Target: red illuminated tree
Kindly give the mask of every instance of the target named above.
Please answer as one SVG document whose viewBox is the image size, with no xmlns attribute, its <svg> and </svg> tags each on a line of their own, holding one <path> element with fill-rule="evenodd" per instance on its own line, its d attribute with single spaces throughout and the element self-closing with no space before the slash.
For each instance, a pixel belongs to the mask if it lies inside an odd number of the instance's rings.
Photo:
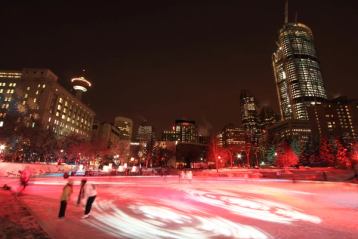
<svg viewBox="0 0 358 239">
<path fill-rule="evenodd" d="M 320 143 L 319 154 L 319 160 L 322 165 L 323 163 L 323 166 L 334 166 L 335 162 L 335 156 L 333 152 L 333 147 L 329 142 L 327 139 L 323 138 Z"/>
<path fill-rule="evenodd" d="M 298 164 L 298 157 L 287 142 L 284 142 L 279 145 L 278 149 L 276 162 L 275 162 L 278 167 L 288 167 L 293 166 Z"/>
<path fill-rule="evenodd" d="M 352 165 L 354 165 L 358 164 L 358 143 L 354 143 L 352 147 L 351 156 Z"/>
<path fill-rule="evenodd" d="M 336 153 L 337 161 L 337 166 L 341 167 L 342 168 L 350 168 L 352 166 L 351 161 L 350 161 L 347 153 L 347 149 L 338 141 L 336 141 L 337 149 L 337 155 Z"/>
</svg>

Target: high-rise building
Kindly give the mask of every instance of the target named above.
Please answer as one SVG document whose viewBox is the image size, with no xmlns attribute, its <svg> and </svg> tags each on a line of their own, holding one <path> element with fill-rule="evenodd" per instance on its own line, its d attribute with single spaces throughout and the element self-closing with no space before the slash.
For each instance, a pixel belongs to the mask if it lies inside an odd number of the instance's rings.
<svg viewBox="0 0 358 239">
<path fill-rule="evenodd" d="M 192 143 L 197 143 L 198 141 L 198 135 L 197 128 L 195 122 L 196 121 L 188 120 L 176 120 L 175 123 L 174 130 L 177 136 L 179 142 Z"/>
<path fill-rule="evenodd" d="M 247 134 L 246 134 L 245 130 L 242 129 L 238 127 L 236 127 L 232 124 L 228 124 L 230 125 L 226 125 L 222 131 L 222 141 L 223 147 L 238 146 L 244 146 L 246 142 L 246 138 Z"/>
<path fill-rule="evenodd" d="M 278 120 L 277 114 L 275 113 L 271 107 L 265 106 L 261 108 L 259 115 L 259 125 L 262 130 L 266 129 L 270 126 L 277 122 Z"/>
<path fill-rule="evenodd" d="M 282 120 L 294 119 L 303 120 L 308 120 L 307 107 L 312 104 L 319 104 L 325 101 L 327 97 L 323 82 L 317 54 L 314 44 L 314 39 L 311 29 L 307 26 L 301 23 L 288 21 L 288 5 L 286 0 L 285 22 L 279 33 L 277 44 L 277 48 L 272 57 L 272 61 L 281 115 Z"/>
<path fill-rule="evenodd" d="M 178 140 L 178 136 L 174 130 L 164 130 L 162 134 L 162 141 L 176 141 Z"/>
<path fill-rule="evenodd" d="M 133 123 L 132 119 L 126 117 L 118 116 L 116 116 L 114 122 L 114 126 L 116 126 L 119 130 L 120 134 L 120 138 L 123 140 L 131 140 L 132 138 L 133 127 Z"/>
<path fill-rule="evenodd" d="M 242 127 L 244 129 L 251 140 L 252 143 L 257 143 L 257 142 L 259 135 L 258 112 L 258 108 L 256 100 L 254 96 L 247 90 L 242 90 L 240 94 L 241 121 Z"/>
<path fill-rule="evenodd" d="M 92 138 L 95 142 L 102 143 L 107 147 L 109 148 L 113 148 L 117 147 L 117 146 L 121 140 L 120 137 L 120 133 L 118 128 L 113 125 L 109 123 L 104 122 L 98 123 L 100 122 L 93 123 L 93 127 Z"/>
<path fill-rule="evenodd" d="M 303 145 L 308 142 L 311 136 L 312 132 L 311 127 L 308 121 L 304 120 L 286 120 L 277 123 L 271 126 L 267 129 L 267 142 L 274 145 L 279 143 L 283 141 L 287 141 L 291 142 L 295 140 L 296 141 L 301 145 Z"/>
<path fill-rule="evenodd" d="M 154 140 L 154 129 L 152 125 L 150 125 L 146 122 L 142 123 L 138 126 L 137 139 L 138 142 L 148 142 L 152 140 Z"/>
<path fill-rule="evenodd" d="M 308 108 L 309 115 L 309 119 L 311 124 L 313 136 L 317 139 L 323 138 L 330 139 L 342 139 L 351 142 L 358 140 L 358 100 L 351 100 L 345 97 L 339 97 L 334 99 L 330 100 L 325 103 L 318 105 L 313 105 Z"/>
<path fill-rule="evenodd" d="M 24 69 L 21 71 L 0 71 L 0 128 L 15 130 L 21 125 L 32 128 L 39 127 L 50 130 L 59 136 L 77 135 L 90 140 L 93 121 L 95 113 L 87 106 L 58 83 L 58 78 L 53 72 L 48 69 Z"/>
</svg>

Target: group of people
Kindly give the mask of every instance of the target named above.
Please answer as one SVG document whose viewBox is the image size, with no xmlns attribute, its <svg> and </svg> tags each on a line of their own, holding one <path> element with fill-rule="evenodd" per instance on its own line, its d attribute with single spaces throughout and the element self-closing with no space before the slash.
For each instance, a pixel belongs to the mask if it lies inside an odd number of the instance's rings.
<svg viewBox="0 0 358 239">
<path fill-rule="evenodd" d="M 88 218 L 90 215 L 91 210 L 93 202 L 94 202 L 97 195 L 97 192 L 96 187 L 94 184 L 87 182 L 86 178 L 81 180 L 81 185 L 77 200 L 77 206 L 79 206 L 80 205 L 82 200 L 85 200 L 86 202 L 84 214 L 81 218 Z M 61 195 L 60 208 L 58 216 L 60 218 L 64 218 L 67 206 L 67 202 L 68 202 L 73 192 L 73 180 L 70 179 L 64 187 Z M 68 178 L 68 174 L 63 177 Z"/>
</svg>

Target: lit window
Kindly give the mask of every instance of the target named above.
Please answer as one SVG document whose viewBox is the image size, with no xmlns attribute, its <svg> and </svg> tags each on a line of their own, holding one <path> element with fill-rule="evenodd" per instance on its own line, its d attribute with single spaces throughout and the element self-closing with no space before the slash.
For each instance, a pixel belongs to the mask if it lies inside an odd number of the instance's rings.
<svg viewBox="0 0 358 239">
<path fill-rule="evenodd" d="M 38 89 L 35 94 L 38 95 L 39 93 Z"/>
<path fill-rule="evenodd" d="M 30 90 L 30 86 L 28 86 L 27 88 L 28 92 Z"/>
<path fill-rule="evenodd" d="M 51 122 L 51 117 L 49 117 L 48 122 Z"/>
<path fill-rule="evenodd" d="M 61 106 L 60 103 L 57 107 L 58 110 L 61 110 Z"/>
<path fill-rule="evenodd" d="M 13 83 L 13 87 L 17 86 L 16 85 L 16 83 Z"/>
<path fill-rule="evenodd" d="M 0 127 L 3 127 L 4 123 L 4 121 L 0 121 Z"/>
<path fill-rule="evenodd" d="M 43 83 L 42 88 L 45 88 L 47 86 L 44 84 Z"/>
<path fill-rule="evenodd" d="M 3 89 L 0 89 L 0 93 L 3 93 Z"/>
<path fill-rule="evenodd" d="M 62 103 L 63 101 L 63 99 L 61 98 L 59 98 L 59 102 Z"/>
<path fill-rule="evenodd" d="M 35 104 L 37 101 L 37 99 L 35 97 L 33 101 Z"/>
</svg>

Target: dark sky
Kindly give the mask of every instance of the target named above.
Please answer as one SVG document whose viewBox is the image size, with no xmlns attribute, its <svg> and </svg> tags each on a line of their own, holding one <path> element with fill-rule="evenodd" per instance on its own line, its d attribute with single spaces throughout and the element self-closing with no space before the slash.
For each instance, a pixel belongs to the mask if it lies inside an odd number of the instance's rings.
<svg viewBox="0 0 358 239">
<path fill-rule="evenodd" d="M 95 111 L 99 120 L 111 121 L 115 115 L 130 116 L 135 120 L 146 119 L 159 129 L 168 128 L 176 118 L 187 118 L 212 125 L 215 130 L 220 129 L 228 122 L 239 124 L 239 98 L 240 90 L 246 88 L 256 95 L 261 105 L 270 105 L 278 111 L 277 100 L 271 62 L 271 56 L 274 51 L 278 30 L 283 25 L 284 0 L 218 1 L 94 1 L 96 3 L 72 1 L 60 1 L 65 3 L 55 3 L 55 1 L 17 1 L 3 0 L 0 7 L 0 69 L 20 69 L 24 67 L 50 68 L 59 76 L 62 84 L 68 84 L 70 78 L 84 68 L 94 86 L 84 99 Z M 358 1 L 290 0 L 290 18 L 293 19 L 297 10 L 299 21 L 309 26 L 313 31 L 321 63 L 321 69 L 329 96 L 345 95 L 357 99 L 358 13 Z"/>
</svg>

